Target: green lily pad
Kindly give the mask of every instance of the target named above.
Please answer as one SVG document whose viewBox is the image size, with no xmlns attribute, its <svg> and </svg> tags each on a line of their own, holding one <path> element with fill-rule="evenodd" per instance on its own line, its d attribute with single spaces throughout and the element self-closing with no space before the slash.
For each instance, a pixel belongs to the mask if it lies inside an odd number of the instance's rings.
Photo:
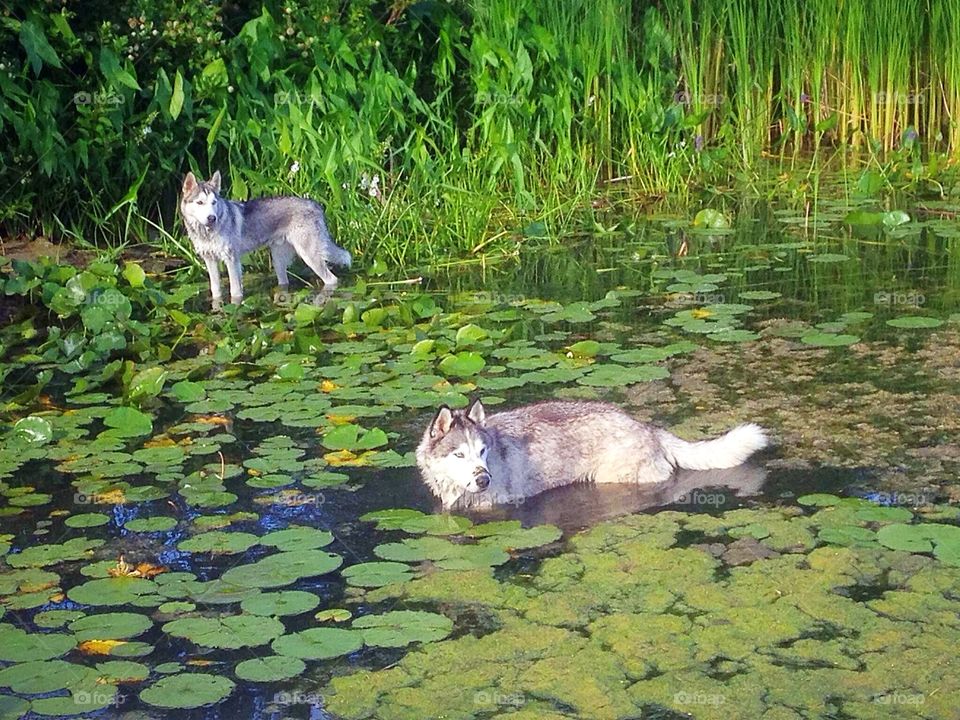
<svg viewBox="0 0 960 720">
<path fill-rule="evenodd" d="M 0 623 L 0 661 L 19 663 L 32 661 L 45 660 L 61 657 L 74 648 L 77 642 L 73 636 L 59 633 L 29 633 L 6 623 Z"/>
<path fill-rule="evenodd" d="M 943 324 L 942 320 L 933 317 L 913 315 L 907 315 L 887 320 L 886 324 L 889 326 L 902 329 L 927 329 L 939 327 Z"/>
<path fill-rule="evenodd" d="M 924 553 L 933 551 L 933 544 L 923 525 L 913 525 L 893 524 L 881 528 L 877 533 L 877 540 L 883 545 L 891 549 L 917 553 Z"/>
<path fill-rule="evenodd" d="M 228 697 L 233 692 L 235 685 L 230 679 L 221 676 L 202 673 L 182 673 L 164 677 L 149 687 L 141 691 L 139 696 L 141 700 L 148 704 L 163 708 L 178 709 L 188 709 L 202 707 L 214 704 Z"/>
<path fill-rule="evenodd" d="M 14 568 L 38 567 L 57 564 L 61 562 L 78 560 L 90 557 L 93 549 L 103 544 L 103 540 L 76 538 L 60 544 L 42 545 L 26 548 L 22 552 L 6 556 L 6 562 Z"/>
<path fill-rule="evenodd" d="M 409 566 L 398 562 L 370 562 L 349 566 L 343 570 L 342 574 L 349 585 L 369 588 L 380 587 L 394 583 L 401 583 L 411 580 L 414 576 Z"/>
<path fill-rule="evenodd" d="M 311 628 L 301 632 L 285 635 L 273 641 L 271 647 L 277 654 L 307 660 L 322 660 L 349 654 L 358 650 L 362 647 L 364 640 L 361 634 L 353 630 L 334 628 Z"/>
<path fill-rule="evenodd" d="M 215 530 L 200 534 L 181 542 L 176 546 L 183 551 L 201 553 L 224 554 L 235 554 L 244 552 L 259 543 L 259 538 L 253 534 L 241 532 Z"/>
<path fill-rule="evenodd" d="M 316 549 L 330 544 L 334 539 L 333 533 L 309 527 L 293 526 L 284 530 L 275 531 L 267 534 L 260 538 L 260 544 L 275 547 L 282 551 Z"/>
<path fill-rule="evenodd" d="M 819 332 L 812 332 L 801 336 L 800 340 L 805 344 L 821 347 L 838 347 L 851 345 L 860 341 L 860 337 L 854 335 L 844 334 L 838 334 Z"/>
<path fill-rule="evenodd" d="M 78 642 L 93 640 L 125 639 L 138 636 L 150 629 L 153 625 L 153 621 L 145 615 L 136 613 L 118 612 L 88 615 L 73 622 L 69 625 L 69 629 L 75 633 Z"/>
<path fill-rule="evenodd" d="M 243 680 L 258 682 L 275 682 L 299 676 L 305 671 L 306 665 L 300 658 L 278 655 L 259 658 L 253 658 L 240 662 L 235 669 L 236 676 Z"/>
<path fill-rule="evenodd" d="M 19 436 L 35 444 L 43 444 L 49 442 L 53 436 L 53 428 L 50 422 L 46 418 L 38 416 L 28 416 L 17 421 L 14 426 L 14 432 Z"/>
<path fill-rule="evenodd" d="M 153 429 L 152 420 L 150 416 L 134 408 L 128 407 L 112 408 L 104 417 L 103 422 L 109 429 L 111 435 L 117 437 L 133 437 L 151 434 Z"/>
<path fill-rule="evenodd" d="M 368 615 L 353 620 L 352 627 L 362 633 L 364 644 L 381 647 L 402 647 L 415 642 L 426 643 L 442 639 L 451 633 L 454 623 L 446 616 L 435 613 L 420 611 L 393 611 L 379 615 Z"/>
<path fill-rule="evenodd" d="M 333 450 L 370 450 L 387 444 L 388 440 L 385 432 L 378 428 L 367 430 L 357 425 L 349 423 L 343 425 L 335 426 L 324 435 L 321 441 L 324 447 Z"/>
<path fill-rule="evenodd" d="M 312 593 L 297 590 L 272 593 L 264 593 L 244 599 L 240 605 L 242 611 L 251 614 L 261 616 L 278 616 L 295 615 L 310 611 L 317 607 L 320 602 L 320 598 Z"/>
<path fill-rule="evenodd" d="M 65 519 L 65 525 L 72 528 L 83 528 L 94 527 L 104 525 L 110 522 L 110 517 L 100 513 L 86 513 L 71 516 Z"/>
<path fill-rule="evenodd" d="M 81 604 L 95 606 L 104 606 L 132 604 L 143 607 L 149 607 L 159 605 L 163 600 L 157 593 L 157 587 L 155 583 L 149 580 L 133 577 L 110 577 L 91 580 L 68 590 L 67 595 L 71 601 Z"/>
<path fill-rule="evenodd" d="M 263 617 L 247 614 L 218 617 L 187 617 L 174 620 L 163 625 L 163 631 L 172 636 L 185 638 L 203 647 L 234 649 L 263 645 L 282 635 L 284 631 L 284 624 L 273 617 Z"/>
<path fill-rule="evenodd" d="M 338 555 L 328 553 L 318 550 L 297 550 L 299 551 L 283 552 L 269 556 L 251 564 L 234 567 L 224 573 L 221 579 L 225 582 L 240 588 L 263 588 L 280 587 L 292 584 L 302 578 L 323 575 L 337 569 L 342 563 L 342 558 Z"/>
<path fill-rule="evenodd" d="M 475 352 L 469 351 L 462 351 L 453 355 L 449 355 L 443 358 L 438 365 L 438 369 L 446 375 L 464 378 L 473 376 L 480 372 L 485 367 L 486 363 L 482 356 Z"/>
</svg>

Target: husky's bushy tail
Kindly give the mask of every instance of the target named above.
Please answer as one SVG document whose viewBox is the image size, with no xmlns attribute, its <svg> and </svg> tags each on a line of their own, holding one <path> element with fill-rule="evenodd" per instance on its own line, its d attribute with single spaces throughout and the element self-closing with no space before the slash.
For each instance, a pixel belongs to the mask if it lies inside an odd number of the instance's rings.
<svg viewBox="0 0 960 720">
<path fill-rule="evenodd" d="M 350 252 L 338 246 L 333 245 L 331 254 L 329 260 L 334 264 L 346 267 L 351 267 L 352 257 Z"/>
<path fill-rule="evenodd" d="M 665 454 L 675 466 L 692 470 L 702 470 L 730 468 L 740 465 L 753 453 L 767 447 L 769 440 L 764 429 L 754 423 L 740 425 L 715 439 L 691 442 L 683 440 L 664 430 L 659 430 L 659 439 Z"/>
</svg>

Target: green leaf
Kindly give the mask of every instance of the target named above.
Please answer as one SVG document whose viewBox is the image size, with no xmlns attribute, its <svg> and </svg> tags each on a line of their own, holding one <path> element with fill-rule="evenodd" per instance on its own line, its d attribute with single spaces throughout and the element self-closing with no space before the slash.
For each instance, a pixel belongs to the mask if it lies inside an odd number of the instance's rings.
<svg viewBox="0 0 960 720">
<path fill-rule="evenodd" d="M 132 437 L 151 434 L 153 429 L 151 417 L 136 409 L 129 407 L 120 407 L 110 410 L 104 417 L 104 424 L 110 429 L 110 434 L 117 437 Z"/>
<path fill-rule="evenodd" d="M 308 592 L 295 590 L 270 593 L 264 593 L 247 598 L 241 601 L 241 611 L 259 616 L 278 616 L 297 615 L 314 609 L 319 605 L 320 599 L 317 595 Z"/>
<path fill-rule="evenodd" d="M 474 345 L 488 336 L 487 331 L 477 325 L 471 324 L 467 324 L 457 331 L 455 340 L 457 347 L 468 347 Z"/>
<path fill-rule="evenodd" d="M 281 655 L 298 658 L 305 660 L 317 660 L 328 659 L 352 653 L 361 648 L 363 644 L 363 635 L 353 630 L 334 628 L 311 628 L 301 632 L 285 635 L 273 641 L 271 646 L 274 652 Z"/>
<path fill-rule="evenodd" d="M 699 228 L 701 227 L 711 229 L 727 229 L 731 226 L 730 222 L 723 213 L 711 208 L 700 210 L 696 215 L 693 222 L 693 227 Z"/>
<path fill-rule="evenodd" d="M 469 377 L 478 373 L 485 367 L 486 363 L 482 356 L 474 352 L 467 351 L 463 351 L 452 355 L 448 355 L 441 360 L 438 367 L 446 375 L 458 377 Z"/>
<path fill-rule="evenodd" d="M 888 320 L 886 323 L 889 326 L 902 329 L 926 329 L 940 327 L 944 322 L 937 318 L 925 316 L 909 315 Z"/>
<path fill-rule="evenodd" d="M 129 391 L 129 398 L 132 400 L 137 400 L 156 397 L 162 390 L 164 384 L 169 373 L 165 370 L 158 366 L 141 371 L 134 376 L 130 382 Z"/>
<path fill-rule="evenodd" d="M 370 615 L 358 618 L 352 622 L 352 627 L 361 631 L 364 643 L 371 646 L 386 647 L 402 647 L 415 642 L 430 642 L 443 639 L 453 630 L 453 621 L 441 614 L 419 611 L 393 611 L 378 615 Z"/>
<path fill-rule="evenodd" d="M 825 333 L 821 332 L 814 332 L 803 335 L 799 340 L 805 344 L 821 347 L 838 347 L 851 345 L 860 341 L 860 337 L 854 335 Z"/>
<path fill-rule="evenodd" d="M 35 75 L 39 75 L 44 63 L 56 68 L 62 68 L 61 62 L 55 51 L 48 41 L 42 29 L 32 19 L 23 21 L 20 25 L 19 40 L 26 52 L 29 61 Z"/>
<path fill-rule="evenodd" d="M 172 119 L 176 120 L 179 116 L 182 110 L 184 102 L 183 78 L 178 68 L 174 79 L 173 90 L 171 97 L 168 111 Z"/>
<path fill-rule="evenodd" d="M 163 625 L 163 631 L 171 636 L 186 638 L 198 645 L 205 647 L 224 649 L 235 649 L 260 646 L 270 642 L 284 633 L 284 624 L 277 619 L 248 614 L 214 617 L 186 617 L 177 619 Z"/>
<path fill-rule="evenodd" d="M 100 69 L 111 85 L 115 86 L 119 84 L 134 90 L 139 90 L 141 89 L 134 76 L 120 65 L 120 61 L 116 54 L 108 47 L 101 45 L 100 54 Z"/>
<path fill-rule="evenodd" d="M 45 418 L 37 416 L 28 416 L 17 421 L 14 426 L 14 432 L 21 437 L 26 438 L 30 443 L 41 444 L 49 442 L 53 435 L 53 428 L 49 421 Z"/>
<path fill-rule="evenodd" d="M 152 685 L 140 692 L 140 699 L 148 704 L 163 708 L 180 709 L 198 708 L 219 702 L 227 697 L 233 692 L 235 685 L 230 679 L 221 676 L 201 673 L 182 673 L 162 678 Z"/>
<path fill-rule="evenodd" d="M 146 278 L 146 274 L 140 265 L 129 261 L 125 263 L 122 274 L 131 287 L 138 288 L 143 287 Z"/>
</svg>

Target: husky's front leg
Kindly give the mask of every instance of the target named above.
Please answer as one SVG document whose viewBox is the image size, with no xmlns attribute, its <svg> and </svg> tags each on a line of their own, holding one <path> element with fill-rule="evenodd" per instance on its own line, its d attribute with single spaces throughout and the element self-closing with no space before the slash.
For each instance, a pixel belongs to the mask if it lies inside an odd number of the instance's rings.
<svg viewBox="0 0 960 720">
<path fill-rule="evenodd" d="M 215 310 L 220 308 L 222 304 L 222 300 L 221 281 L 219 269 L 219 263 L 217 259 L 209 257 L 204 257 L 205 264 L 208 272 L 212 301 L 212 305 Z"/>
<path fill-rule="evenodd" d="M 232 304 L 240 304 L 243 299 L 242 276 L 242 268 L 240 255 L 226 258 L 226 262 L 229 279 L 231 298 Z"/>
</svg>

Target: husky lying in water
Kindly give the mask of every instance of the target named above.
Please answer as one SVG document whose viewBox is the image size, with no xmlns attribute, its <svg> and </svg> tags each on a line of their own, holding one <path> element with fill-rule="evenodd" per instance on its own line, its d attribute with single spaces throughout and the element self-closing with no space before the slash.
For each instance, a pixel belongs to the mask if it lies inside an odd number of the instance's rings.
<svg viewBox="0 0 960 720">
<path fill-rule="evenodd" d="M 447 509 L 468 497 L 470 507 L 517 502 L 550 489 L 579 482 L 610 483 L 659 483 L 668 480 L 677 468 L 703 470 L 735 467 L 769 443 L 764 430 L 756 424 L 743 424 L 714 439 L 696 442 L 685 441 L 660 428 L 635 420 L 615 405 L 601 402 L 554 401 L 539 403 L 487 416 L 479 399 L 464 411 L 442 406 L 424 434 L 416 452 L 418 466 L 427 485 Z"/>
</svg>

